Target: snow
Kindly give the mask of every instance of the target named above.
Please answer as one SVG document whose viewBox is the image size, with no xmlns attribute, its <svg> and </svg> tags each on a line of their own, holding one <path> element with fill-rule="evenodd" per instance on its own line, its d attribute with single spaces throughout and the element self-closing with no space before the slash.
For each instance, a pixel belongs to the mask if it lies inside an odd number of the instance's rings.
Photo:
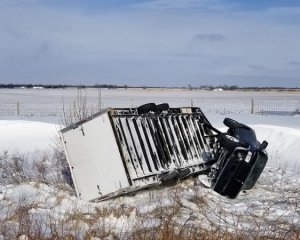
<svg viewBox="0 0 300 240">
<path fill-rule="evenodd" d="M 0 142 L 0 153 L 6 150 L 12 152 L 10 151 L 28 152 L 38 150 L 44 150 L 48 149 L 55 139 L 55 137 L 57 134 L 58 127 L 56 124 L 52 124 L 40 122 L 13 120 L 15 121 L 5 120 L 0 120 L 0 131 L 1 135 Z"/>
<path fill-rule="evenodd" d="M 293 169 L 296 173 L 300 173 L 300 162 L 299 158 L 300 150 L 300 128 L 281 127 L 272 125 L 252 125 L 253 128 L 256 132 L 258 139 L 267 139 L 269 144 L 267 149 L 268 151 L 269 159 L 268 166 L 276 167 Z"/>
<path fill-rule="evenodd" d="M 63 225 L 64 231 L 72 233 L 82 239 L 86 231 L 90 228 L 87 224 L 91 219 L 97 219 L 98 228 L 110 227 L 121 236 L 125 236 L 125 230 L 137 231 L 141 228 L 153 228 L 159 226 L 164 220 L 163 216 L 168 208 L 177 213 L 175 221 L 182 225 L 192 222 L 196 225 L 209 228 L 217 224 L 221 228 L 233 231 L 240 229 L 248 233 L 258 228 L 272 234 L 290 227 L 299 229 L 300 223 L 300 118 L 296 116 L 270 116 L 233 112 L 224 115 L 209 111 L 206 115 L 212 125 L 224 131 L 226 127 L 222 124 L 224 117 L 229 117 L 251 126 L 255 130 L 258 140 L 267 140 L 269 144 L 267 148 L 269 159 L 267 165 L 258 182 L 252 190 L 240 194 L 237 199 L 232 200 L 222 197 L 211 190 L 199 185 L 198 180 L 186 180 L 172 187 L 146 190 L 140 192 L 133 196 L 126 196 L 99 203 L 90 203 L 76 198 L 73 191 L 59 178 L 60 164 L 48 154 L 58 137 L 57 132 L 59 128 L 58 124 L 34 121 L 16 120 L 0 120 L 0 201 L 0 225 L 9 226 L 10 231 L 14 232 L 18 227 L 18 223 L 14 221 L 15 215 L 21 206 L 27 207 L 30 219 L 41 222 L 43 231 L 50 236 L 50 229 L 46 223 L 47 219 Z M 28 161 L 21 162 L 25 167 L 22 172 L 11 173 L 3 166 L 10 166 L 9 158 L 18 152 L 22 154 L 27 151 Z M 28 239 L 27 234 L 19 235 L 19 239 Z M 26 180 L 18 182 L 24 174 Z M 72 223 L 66 223 L 65 219 L 72 219 Z M 8 239 L 2 236 L 0 232 L 0 239 Z M 173 103 L 181 104 L 176 99 Z M 10 176 L 15 182 L 11 182 Z M 109 234 L 105 237 L 109 239 Z M 143 220 L 142 216 L 146 216 Z"/>
</svg>

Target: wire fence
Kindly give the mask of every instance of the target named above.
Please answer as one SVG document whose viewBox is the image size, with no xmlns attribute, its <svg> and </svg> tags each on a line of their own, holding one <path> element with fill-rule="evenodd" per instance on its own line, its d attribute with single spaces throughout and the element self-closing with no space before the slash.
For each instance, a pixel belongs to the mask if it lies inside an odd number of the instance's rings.
<svg viewBox="0 0 300 240">
<path fill-rule="evenodd" d="M 204 113 L 227 114 L 267 114 L 290 115 L 300 114 L 300 92 L 254 92 L 232 91 L 217 92 L 209 91 L 191 91 L 175 89 L 171 90 L 163 89 L 88 89 L 81 90 L 73 89 L 57 89 L 53 90 L 43 89 L 0 89 L 0 119 L 24 119 L 57 122 L 61 120 L 63 116 L 63 109 L 67 110 L 73 106 L 78 100 L 78 95 L 81 94 L 86 97 L 87 104 L 91 112 L 95 112 L 108 107 L 136 107 L 143 104 L 151 102 L 157 103 L 168 103 L 172 107 L 192 106 L 201 108 Z"/>
</svg>

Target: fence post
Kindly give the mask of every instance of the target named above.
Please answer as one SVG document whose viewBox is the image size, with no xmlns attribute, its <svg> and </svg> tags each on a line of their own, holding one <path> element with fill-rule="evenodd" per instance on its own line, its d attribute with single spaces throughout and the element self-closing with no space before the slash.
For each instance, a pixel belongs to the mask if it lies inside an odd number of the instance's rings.
<svg viewBox="0 0 300 240">
<path fill-rule="evenodd" d="M 251 114 L 254 114 L 254 100 L 252 98 L 251 103 Z"/>
<path fill-rule="evenodd" d="M 19 101 L 17 101 L 16 106 L 17 112 L 17 116 L 21 115 L 20 114 L 20 105 Z"/>
</svg>

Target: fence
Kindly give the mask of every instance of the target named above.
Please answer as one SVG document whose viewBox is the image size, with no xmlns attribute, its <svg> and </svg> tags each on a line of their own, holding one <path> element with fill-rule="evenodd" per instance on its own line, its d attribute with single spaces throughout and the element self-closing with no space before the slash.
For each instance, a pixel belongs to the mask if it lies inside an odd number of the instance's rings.
<svg viewBox="0 0 300 240">
<path fill-rule="evenodd" d="M 103 89 L 99 96 L 99 90 L 93 89 L 85 89 L 83 93 L 86 97 L 87 105 L 91 111 L 97 111 L 100 102 L 101 108 L 112 107 L 135 107 L 143 104 L 149 102 L 161 103 L 166 102 L 172 107 L 193 106 L 201 108 L 204 113 L 227 114 L 276 114 L 276 113 L 289 115 L 300 113 L 300 94 L 288 92 L 254 92 L 232 91 L 217 92 L 203 91 L 191 91 L 175 89 L 176 90 L 154 89 Z M 68 110 L 78 99 L 78 89 L 61 89 L 55 90 L 37 89 L 33 90 L 27 89 L 0 89 L 0 119 L 25 119 L 57 122 L 61 120 L 63 116 L 63 107 Z"/>
</svg>

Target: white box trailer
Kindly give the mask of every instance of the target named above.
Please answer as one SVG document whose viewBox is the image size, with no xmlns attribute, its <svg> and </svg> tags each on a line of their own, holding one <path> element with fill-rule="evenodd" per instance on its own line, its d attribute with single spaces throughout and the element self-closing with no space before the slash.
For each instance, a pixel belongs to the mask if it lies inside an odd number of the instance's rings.
<svg viewBox="0 0 300 240">
<path fill-rule="evenodd" d="M 211 166 L 221 161 L 224 165 L 224 154 L 226 159 L 236 156 L 237 151 L 243 151 L 247 154 L 252 151 L 250 147 L 238 145 L 224 153 L 227 146 L 221 146 L 219 142 L 221 133 L 210 124 L 200 108 L 169 108 L 168 104 L 155 105 L 151 103 L 135 108 L 109 108 L 61 130 L 61 137 L 70 169 L 77 196 L 82 199 L 92 201 L 102 200 L 155 185 L 159 185 L 193 175 L 209 172 L 213 178 L 212 182 L 215 186 L 221 171 L 215 170 L 221 167 L 214 167 L 212 172 Z M 234 198 L 228 194 L 229 190 L 224 187 L 224 172 L 218 186 L 218 193 Z M 254 178 L 256 181 L 264 166 Z M 232 182 L 225 179 L 225 183 Z M 223 187 L 221 192 L 220 183 Z M 246 173 L 246 178 L 250 175 Z"/>
</svg>

